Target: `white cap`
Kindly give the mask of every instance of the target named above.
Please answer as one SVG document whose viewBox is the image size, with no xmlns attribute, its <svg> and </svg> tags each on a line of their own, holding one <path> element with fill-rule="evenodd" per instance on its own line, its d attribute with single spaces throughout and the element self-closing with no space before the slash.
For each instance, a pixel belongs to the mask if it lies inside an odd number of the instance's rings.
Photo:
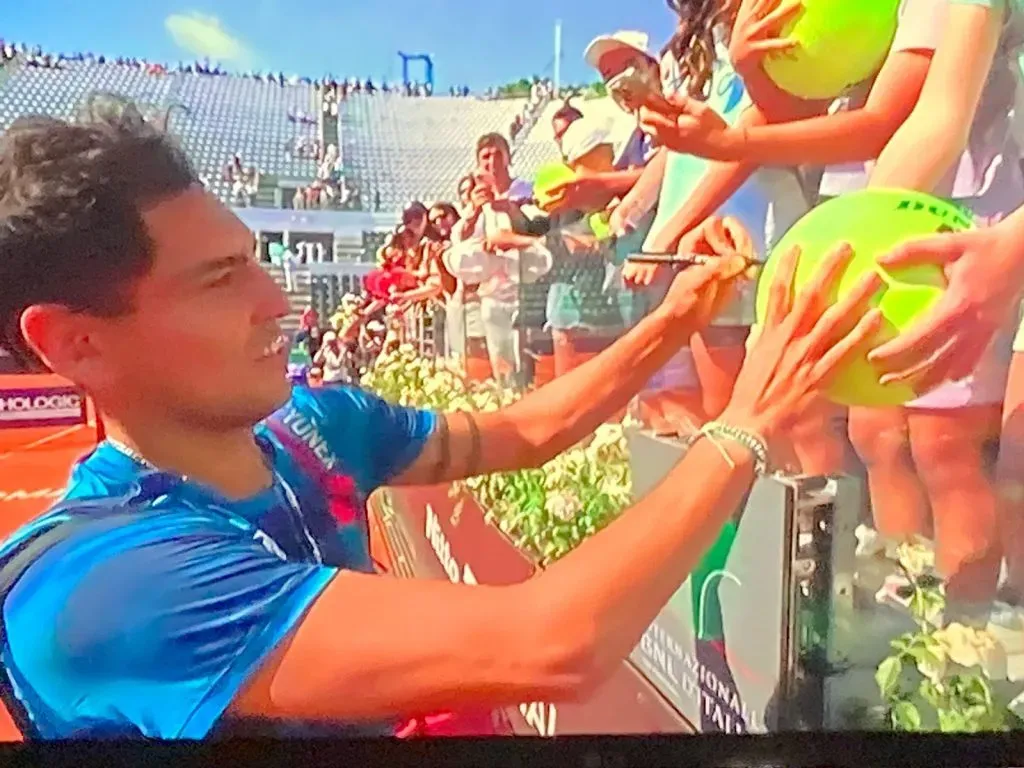
<svg viewBox="0 0 1024 768">
<path fill-rule="evenodd" d="M 597 37 L 589 44 L 584 53 L 584 59 L 592 67 L 597 68 L 600 59 L 613 50 L 627 48 L 635 51 L 653 60 L 654 56 L 648 51 L 649 36 L 642 32 L 625 30 Z"/>
<path fill-rule="evenodd" d="M 574 163 L 598 147 L 605 144 L 614 145 L 609 124 L 604 121 L 591 120 L 584 117 L 573 122 L 564 133 L 561 142 L 561 147 L 567 163 Z"/>
</svg>

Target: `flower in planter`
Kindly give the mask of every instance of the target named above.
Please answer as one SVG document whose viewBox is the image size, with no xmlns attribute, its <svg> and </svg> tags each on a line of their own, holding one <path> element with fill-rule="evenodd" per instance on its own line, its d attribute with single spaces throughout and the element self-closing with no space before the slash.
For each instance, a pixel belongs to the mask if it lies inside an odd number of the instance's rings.
<svg viewBox="0 0 1024 768">
<path fill-rule="evenodd" d="M 908 542 L 900 543 L 896 549 L 896 558 L 906 571 L 909 578 L 916 579 L 935 572 L 935 558 L 934 549 L 925 542 L 921 541 L 916 541 L 912 543 Z"/>
<path fill-rule="evenodd" d="M 1005 679 L 1007 672 L 1007 661 L 1005 649 L 989 631 L 968 626 L 958 623 L 953 623 L 935 632 L 934 637 L 941 643 L 951 661 L 965 668 L 979 667 L 989 679 Z"/>
<path fill-rule="evenodd" d="M 579 499 L 574 495 L 567 491 L 562 491 L 548 496 L 545 503 L 545 511 L 553 517 L 564 522 L 568 522 L 574 519 L 580 509 Z"/>
</svg>

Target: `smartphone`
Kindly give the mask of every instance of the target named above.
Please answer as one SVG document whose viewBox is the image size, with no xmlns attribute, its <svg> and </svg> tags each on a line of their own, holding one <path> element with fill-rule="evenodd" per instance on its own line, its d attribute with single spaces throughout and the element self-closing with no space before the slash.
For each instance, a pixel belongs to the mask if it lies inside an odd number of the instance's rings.
<svg viewBox="0 0 1024 768">
<path fill-rule="evenodd" d="M 661 85 L 652 69 L 632 66 L 610 79 L 606 85 L 609 94 L 619 107 L 628 112 L 637 112 L 641 106 L 646 106 L 661 111 L 669 111 L 673 108 L 661 92 Z"/>
</svg>

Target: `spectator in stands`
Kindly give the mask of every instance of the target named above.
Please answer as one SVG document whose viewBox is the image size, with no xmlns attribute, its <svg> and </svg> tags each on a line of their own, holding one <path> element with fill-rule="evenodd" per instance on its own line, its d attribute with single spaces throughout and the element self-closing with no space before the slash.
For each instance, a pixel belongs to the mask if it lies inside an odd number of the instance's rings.
<svg viewBox="0 0 1024 768">
<path fill-rule="evenodd" d="M 349 357 L 349 351 L 336 332 L 332 330 L 324 334 L 321 346 L 313 358 L 314 365 L 322 370 L 322 377 L 324 385 L 339 385 L 356 383 L 357 378 L 352 369 L 353 362 Z"/>
<path fill-rule="evenodd" d="M 614 100 L 624 111 L 634 114 L 641 105 L 632 98 L 627 84 L 630 78 L 650 81 L 651 89 L 660 94 L 660 66 L 658 60 L 648 52 L 648 35 L 637 32 L 621 31 L 609 36 L 600 36 L 590 43 L 584 54 L 587 62 L 599 72 Z M 619 150 L 615 164 L 620 168 L 644 166 L 650 158 L 652 151 L 649 137 L 638 127 Z"/>
<path fill-rule="evenodd" d="M 515 205 L 499 196 L 494 178 L 477 173 L 472 194 L 473 211 L 470 216 L 457 227 L 452 247 L 448 251 L 447 269 L 462 282 L 476 287 L 480 302 L 480 314 L 493 375 L 496 381 L 511 384 L 517 379 L 521 366 L 518 335 L 515 326 L 519 305 L 519 284 L 535 282 L 550 270 L 552 262 L 551 252 L 536 237 L 520 234 L 525 228 L 526 220 Z"/>
<path fill-rule="evenodd" d="M 294 339 L 295 343 L 303 346 L 311 357 L 319 347 L 319 342 L 322 335 L 322 328 L 318 312 L 311 306 L 307 306 L 300 317 L 300 324 Z M 310 343 L 310 339 L 315 339 L 315 343 Z"/>
<path fill-rule="evenodd" d="M 282 270 L 285 283 L 285 291 L 291 294 L 294 290 L 293 268 L 295 261 L 295 254 L 289 249 L 281 243 L 273 242 L 268 245 L 268 254 L 272 265 Z"/>
<path fill-rule="evenodd" d="M 429 213 L 429 223 L 422 244 L 422 259 L 415 273 L 420 282 L 416 288 L 395 295 L 395 300 L 402 306 L 424 304 L 424 310 L 432 314 L 435 344 L 437 351 L 448 350 L 445 343 L 448 307 L 457 287 L 457 279 L 449 272 L 444 260 L 447 251 L 451 246 L 451 232 L 459 217 L 454 207 L 446 203 L 434 204 Z"/>
<path fill-rule="evenodd" d="M 609 171 L 588 173 L 553 189 L 549 194 L 557 201 L 551 211 L 599 209 L 626 195 L 639 180 L 647 163 L 654 155 L 648 137 L 637 127 L 617 149 L 613 168 Z M 619 78 L 645 73 L 657 84 L 658 62 L 646 51 L 647 35 L 635 32 L 618 32 L 613 35 L 598 37 L 589 45 L 585 54 L 586 60 L 597 69 L 612 88 Z M 567 102 L 552 119 L 556 142 L 561 146 L 561 139 L 570 125 L 583 115 Z M 634 109 L 639 106 L 627 105 Z"/>
<path fill-rule="evenodd" d="M 460 179 L 457 186 L 457 204 L 460 216 L 471 210 L 471 194 L 474 184 L 473 174 L 468 174 Z"/>
<path fill-rule="evenodd" d="M 555 259 L 546 304 L 546 318 L 554 346 L 555 376 L 564 375 L 595 354 L 622 331 L 621 316 L 617 309 L 634 299 L 633 293 L 623 286 L 615 264 L 610 259 L 616 252 L 596 239 L 588 215 L 602 209 L 606 201 L 598 199 L 587 204 L 575 201 L 559 205 L 553 216 L 552 232 L 546 242 Z M 581 181 L 589 176 L 609 173 L 614 163 L 614 147 L 607 126 L 600 121 L 581 118 L 570 124 L 563 137 L 565 160 Z"/>
<path fill-rule="evenodd" d="M 402 214 L 402 224 L 409 232 L 409 236 L 413 246 L 418 245 L 426 233 L 428 228 L 428 209 L 421 201 L 415 201 L 406 206 Z"/>
<path fill-rule="evenodd" d="M 499 199 L 506 199 L 516 202 L 529 201 L 533 196 L 532 183 L 526 180 L 515 178 L 511 175 L 511 151 L 507 140 L 498 133 L 489 133 L 479 138 L 476 149 L 477 172 L 490 177 L 493 190 Z"/>
</svg>

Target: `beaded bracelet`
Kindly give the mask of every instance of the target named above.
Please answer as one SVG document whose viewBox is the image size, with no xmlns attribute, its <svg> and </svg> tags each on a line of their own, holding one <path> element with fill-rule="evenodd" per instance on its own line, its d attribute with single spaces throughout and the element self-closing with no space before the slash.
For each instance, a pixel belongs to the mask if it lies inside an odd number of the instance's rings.
<svg viewBox="0 0 1024 768">
<path fill-rule="evenodd" d="M 706 438 L 717 448 L 731 468 L 735 468 L 735 463 L 730 456 L 718 438 L 729 440 L 736 442 L 748 449 L 753 454 L 755 462 L 754 470 L 756 475 L 761 476 L 766 475 L 769 470 L 769 454 L 766 443 L 759 435 L 719 422 L 712 421 L 705 424 L 686 441 L 685 447 L 689 449 L 693 444 L 702 438 Z"/>
</svg>

